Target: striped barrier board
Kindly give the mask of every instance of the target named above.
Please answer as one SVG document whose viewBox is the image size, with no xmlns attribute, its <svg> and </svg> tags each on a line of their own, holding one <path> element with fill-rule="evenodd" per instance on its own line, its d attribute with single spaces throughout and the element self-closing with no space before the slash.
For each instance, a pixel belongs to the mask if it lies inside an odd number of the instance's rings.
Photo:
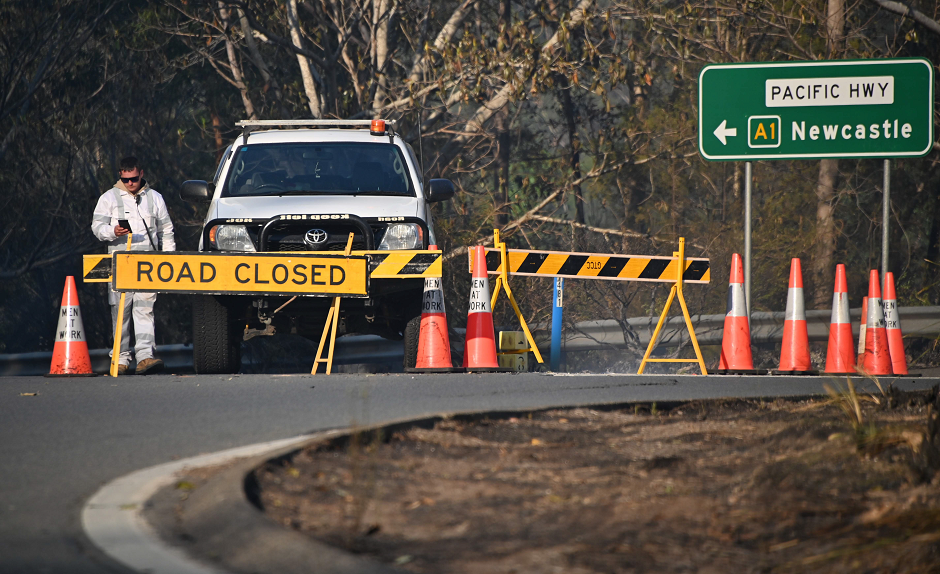
<svg viewBox="0 0 940 574">
<path fill-rule="evenodd" d="M 653 282 L 676 282 L 678 257 L 579 253 L 507 249 L 509 274 L 514 275 Z M 710 266 L 708 258 L 685 258 L 684 283 L 707 284 L 710 280 Z M 488 274 L 498 274 L 502 272 L 500 249 L 486 248 L 486 259 Z"/>
<path fill-rule="evenodd" d="M 442 251 L 430 251 L 424 250 L 422 251 L 353 251 L 351 255 L 366 255 L 370 257 L 369 271 L 372 279 L 393 279 L 442 277 L 443 262 Z"/>
<path fill-rule="evenodd" d="M 442 251 L 433 251 L 421 250 L 419 251 L 352 251 L 351 256 L 369 256 L 369 274 L 371 279 L 400 279 L 438 277 L 442 277 Z M 97 282 L 111 282 L 113 254 L 89 254 L 83 256 L 83 281 L 88 283 Z M 315 252 L 305 251 L 299 253 L 310 255 Z M 292 252 L 277 252 L 283 255 Z"/>
<path fill-rule="evenodd" d="M 83 281 L 87 283 L 100 282 L 110 282 L 112 274 L 112 254 L 87 254 L 83 256 Z"/>
</svg>

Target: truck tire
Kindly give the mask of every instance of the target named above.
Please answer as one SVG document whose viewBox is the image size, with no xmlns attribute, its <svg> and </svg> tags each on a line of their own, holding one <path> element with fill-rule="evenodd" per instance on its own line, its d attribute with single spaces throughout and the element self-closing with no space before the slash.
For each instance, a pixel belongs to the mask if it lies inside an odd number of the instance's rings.
<svg viewBox="0 0 940 574">
<path fill-rule="evenodd" d="M 194 369 L 197 374 L 223 374 L 236 373 L 240 370 L 241 352 L 241 339 L 233 311 L 222 303 L 215 295 L 194 296 L 193 303 L 193 361 Z"/>
<path fill-rule="evenodd" d="M 403 335 L 404 351 L 403 365 L 406 369 L 415 367 L 416 365 L 419 342 L 421 318 L 420 314 L 409 320 L 406 324 Z"/>
</svg>

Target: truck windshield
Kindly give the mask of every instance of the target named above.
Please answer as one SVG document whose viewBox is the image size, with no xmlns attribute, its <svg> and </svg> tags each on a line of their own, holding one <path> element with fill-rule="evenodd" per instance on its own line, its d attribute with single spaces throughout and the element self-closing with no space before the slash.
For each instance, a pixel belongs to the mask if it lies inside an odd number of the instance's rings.
<svg viewBox="0 0 940 574">
<path fill-rule="evenodd" d="M 382 195 L 415 196 L 405 158 L 398 147 L 390 144 L 333 142 L 321 143 L 256 144 L 238 146 L 221 195 L 230 197 L 251 196 L 302 195 Z"/>
</svg>

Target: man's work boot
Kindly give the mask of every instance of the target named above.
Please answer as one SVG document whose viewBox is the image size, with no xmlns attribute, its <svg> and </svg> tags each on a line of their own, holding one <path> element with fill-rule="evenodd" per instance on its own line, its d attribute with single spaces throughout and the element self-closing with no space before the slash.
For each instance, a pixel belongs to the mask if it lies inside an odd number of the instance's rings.
<svg viewBox="0 0 940 574">
<path fill-rule="evenodd" d="M 128 365 L 124 364 L 119 364 L 118 367 L 117 372 L 118 376 L 122 376 L 127 374 L 128 370 Z"/>
<path fill-rule="evenodd" d="M 159 372 L 163 369 L 164 364 L 162 360 L 154 358 L 148 358 L 140 361 L 137 366 L 135 374 L 142 375 Z"/>
</svg>

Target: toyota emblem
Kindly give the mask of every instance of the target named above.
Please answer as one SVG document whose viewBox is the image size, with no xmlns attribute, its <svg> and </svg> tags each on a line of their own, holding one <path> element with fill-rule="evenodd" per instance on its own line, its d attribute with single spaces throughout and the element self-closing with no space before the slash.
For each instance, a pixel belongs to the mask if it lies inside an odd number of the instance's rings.
<svg viewBox="0 0 940 574">
<path fill-rule="evenodd" d="M 309 249 L 314 250 L 322 249 L 326 244 L 328 237 L 327 232 L 321 229 L 309 229 L 304 236 L 304 242 L 308 247 Z"/>
</svg>

